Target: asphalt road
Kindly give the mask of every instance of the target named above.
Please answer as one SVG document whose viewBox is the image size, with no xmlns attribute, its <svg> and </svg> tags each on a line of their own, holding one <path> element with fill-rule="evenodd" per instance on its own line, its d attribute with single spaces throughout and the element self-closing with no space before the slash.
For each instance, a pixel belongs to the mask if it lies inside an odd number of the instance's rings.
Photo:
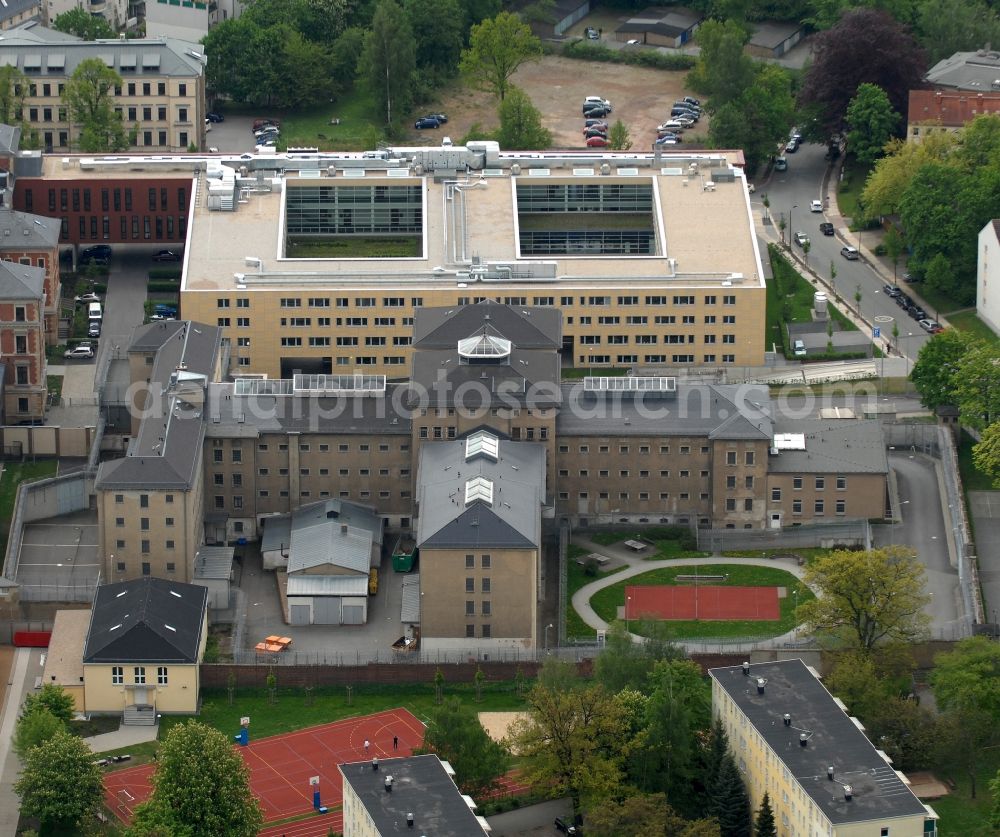
<svg viewBox="0 0 1000 837">
<path fill-rule="evenodd" d="M 896 475 L 901 516 L 901 523 L 872 526 L 875 545 L 905 544 L 915 548 L 926 569 L 927 589 L 933 596 L 926 610 L 931 615 L 933 628 L 946 631 L 952 628 L 961 611 L 957 569 L 951 565 L 946 527 L 934 460 L 920 454 L 889 452 L 889 462 Z"/>
<path fill-rule="evenodd" d="M 894 322 L 899 327 L 899 347 L 903 354 L 914 359 L 928 336 L 915 321 L 882 292 L 883 281 L 863 260 L 849 261 L 839 253 L 844 244 L 858 247 L 858 234 L 849 230 L 847 220 L 836 214 L 810 212 L 811 201 L 828 197 L 830 205 L 835 207 L 836 183 L 831 182 L 827 196 L 822 195 L 823 180 L 828 164 L 825 145 L 803 144 L 797 152 L 786 155 L 788 169 L 784 172 L 773 172 L 767 187 L 761 187 L 752 199 L 758 212 L 763 212 L 762 199 L 765 193 L 770 201 L 770 211 L 775 223 L 774 236 L 780 236 L 779 220 L 783 217 L 786 221 L 785 238 L 803 230 L 809 237 L 811 246 L 807 262 L 828 281 L 832 262 L 836 271 L 834 282 L 840 296 L 853 301 L 859 285 L 861 290 L 861 309 L 866 321 L 871 322 L 877 316 L 893 318 L 881 322 L 883 336 L 891 335 Z M 827 220 L 834 222 L 836 236 L 823 236 L 818 225 Z M 902 259 L 898 271 L 901 276 L 905 269 Z"/>
</svg>

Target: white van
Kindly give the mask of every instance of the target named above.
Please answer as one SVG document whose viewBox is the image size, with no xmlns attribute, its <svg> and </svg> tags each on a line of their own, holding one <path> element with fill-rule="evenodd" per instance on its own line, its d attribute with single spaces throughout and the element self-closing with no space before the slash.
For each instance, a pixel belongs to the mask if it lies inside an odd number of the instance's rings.
<svg viewBox="0 0 1000 837">
<path fill-rule="evenodd" d="M 100 321 L 103 317 L 103 312 L 101 303 L 97 302 L 89 303 L 88 310 L 88 319 L 91 321 Z"/>
<path fill-rule="evenodd" d="M 793 341 L 793 350 L 795 356 L 805 356 L 807 353 L 806 347 L 803 340 L 797 339 Z"/>
</svg>

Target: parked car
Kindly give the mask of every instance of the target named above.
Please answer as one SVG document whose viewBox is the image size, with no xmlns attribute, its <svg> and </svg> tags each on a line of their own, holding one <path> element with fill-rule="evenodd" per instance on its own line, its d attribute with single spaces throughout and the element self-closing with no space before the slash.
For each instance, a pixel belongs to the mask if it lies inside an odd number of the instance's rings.
<svg viewBox="0 0 1000 837">
<path fill-rule="evenodd" d="M 584 129 L 583 134 L 584 138 L 589 138 L 598 136 L 607 138 L 608 130 L 605 128 L 595 126 L 593 127 Z"/>
<path fill-rule="evenodd" d="M 923 319 L 927 318 L 927 313 L 920 305 L 911 305 L 907 310 L 908 315 L 915 320 L 919 321 Z"/>
<path fill-rule="evenodd" d="M 786 144 L 784 149 L 786 153 L 793 153 L 797 152 L 799 145 L 795 140 L 789 140 Z"/>
<path fill-rule="evenodd" d="M 636 46 L 641 45 L 642 42 L 638 39 L 630 39 L 626 42 L 626 46 Z"/>
<path fill-rule="evenodd" d="M 673 104 L 674 107 L 686 107 L 693 112 L 700 114 L 701 113 L 701 109 L 699 105 L 694 104 L 686 99 L 679 99 L 681 100 L 676 100 Z"/>
<path fill-rule="evenodd" d="M 918 320 L 918 325 L 929 333 L 934 334 L 938 333 L 944 330 L 940 323 L 932 319 L 925 318 Z"/>
<path fill-rule="evenodd" d="M 804 247 L 810 240 L 808 236 L 802 231 L 797 231 L 794 235 L 794 239 L 795 243 L 801 247 Z"/>
<path fill-rule="evenodd" d="M 600 40 L 600 34 L 598 30 L 592 27 L 587 27 L 585 30 L 585 37 L 590 40 Z"/>
<path fill-rule="evenodd" d="M 858 260 L 860 257 L 859 251 L 854 246 L 843 246 L 840 252 L 843 257 L 848 260 Z"/>
<path fill-rule="evenodd" d="M 823 205 L 822 201 L 817 199 L 818 200 L 812 200 L 810 206 L 810 211 L 814 213 L 823 213 Z"/>
<path fill-rule="evenodd" d="M 913 284 L 921 282 L 922 278 L 914 274 L 908 273 L 910 272 L 905 272 L 902 276 L 904 282 L 909 284 Z"/>
<path fill-rule="evenodd" d="M 444 124 L 448 122 L 448 118 L 446 114 L 442 113 L 430 113 L 425 115 L 425 118 L 429 118 L 436 119 L 440 124 Z"/>
<path fill-rule="evenodd" d="M 820 222 L 819 228 L 822 234 L 826 236 L 834 236 L 834 225 L 830 222 Z"/>
<path fill-rule="evenodd" d="M 697 107 L 700 107 L 701 103 L 699 99 L 689 96 L 685 96 L 682 100 L 686 102 Z"/>
<path fill-rule="evenodd" d="M 803 340 L 799 339 L 795 339 L 793 342 L 793 351 L 794 355 L 799 357 L 807 355 L 807 350 Z"/>
<path fill-rule="evenodd" d="M 609 143 L 607 138 L 603 136 L 593 136 L 586 139 L 586 147 L 602 147 L 600 148 L 608 147 Z"/>
<path fill-rule="evenodd" d="M 593 95 L 585 97 L 583 105 L 585 108 L 589 106 L 602 106 L 610 110 L 612 109 L 612 105 L 610 101 L 600 96 Z"/>
<path fill-rule="evenodd" d="M 278 120 L 269 118 L 258 118 L 252 124 L 251 132 L 259 131 L 262 128 L 268 126 L 280 127 L 280 123 Z"/>
<path fill-rule="evenodd" d="M 555 828 L 562 833 L 576 837 L 582 837 L 583 832 L 573 823 L 571 819 L 562 817 L 556 817 L 554 821 Z"/>
<path fill-rule="evenodd" d="M 215 112 L 207 112 L 206 117 L 210 122 L 215 123 L 220 123 L 225 121 L 224 117 L 221 113 Z"/>
<path fill-rule="evenodd" d="M 660 146 L 673 145 L 679 144 L 680 138 L 674 135 L 668 135 L 659 136 L 654 142 L 654 145 Z"/>
<path fill-rule="evenodd" d="M 159 251 L 153 255 L 152 260 L 158 262 L 177 262 L 181 260 L 181 256 L 170 250 L 164 249 Z"/>
<path fill-rule="evenodd" d="M 80 359 L 92 359 L 95 355 L 92 345 L 88 343 L 81 343 L 76 346 L 64 352 L 64 358 L 69 360 Z"/>
<path fill-rule="evenodd" d="M 112 248 L 108 245 L 94 245 L 83 249 L 80 253 L 79 263 L 82 264 L 93 262 L 97 264 L 108 264 L 112 257 Z"/>
<path fill-rule="evenodd" d="M 76 304 L 88 304 L 94 302 L 101 302 L 100 296 L 94 292 L 89 292 L 84 294 L 75 296 L 74 300 Z"/>
<path fill-rule="evenodd" d="M 594 105 L 590 107 L 585 106 L 583 110 L 583 116 L 586 118 L 604 118 L 610 115 L 611 111 L 610 107 L 606 107 L 598 105 Z"/>
<path fill-rule="evenodd" d="M 162 321 L 175 320 L 177 315 L 172 315 L 157 313 L 155 313 L 150 316 L 150 321 Z"/>
<path fill-rule="evenodd" d="M 88 337 L 96 339 L 100 337 L 102 328 L 102 322 L 98 320 L 96 321 L 91 321 L 88 326 Z"/>
<path fill-rule="evenodd" d="M 787 160 L 784 156 L 779 156 L 775 161 L 774 167 L 775 171 L 786 171 L 788 167 Z"/>
<path fill-rule="evenodd" d="M 905 310 L 912 304 L 912 299 L 905 294 L 902 293 L 893 298 L 898 306 Z"/>
<path fill-rule="evenodd" d="M 585 121 L 585 127 L 592 127 L 596 126 L 608 128 L 608 124 L 607 121 L 601 119 L 595 118 L 586 118 Z"/>
<path fill-rule="evenodd" d="M 426 129 L 435 129 L 440 127 L 440 123 L 436 118 L 430 117 L 421 117 L 415 121 L 414 128 L 419 130 Z"/>
<path fill-rule="evenodd" d="M 163 303 L 155 304 L 154 309 L 154 313 L 173 315 L 174 317 L 177 313 L 177 306 Z"/>
<path fill-rule="evenodd" d="M 673 119 L 657 125 L 657 132 L 665 131 L 678 132 L 688 127 L 692 124 L 689 120 Z"/>
<path fill-rule="evenodd" d="M 885 295 L 891 298 L 894 298 L 902 294 L 902 291 L 896 285 L 887 283 L 883 285 L 883 291 Z"/>
</svg>

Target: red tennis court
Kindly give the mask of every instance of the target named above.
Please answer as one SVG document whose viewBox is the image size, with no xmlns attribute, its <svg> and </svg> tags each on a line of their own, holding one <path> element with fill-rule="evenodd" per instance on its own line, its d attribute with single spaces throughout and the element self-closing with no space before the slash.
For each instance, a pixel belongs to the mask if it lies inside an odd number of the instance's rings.
<svg viewBox="0 0 1000 837">
<path fill-rule="evenodd" d="M 333 808 L 342 804 L 342 784 L 337 764 L 377 757 L 406 756 L 423 743 L 424 725 L 406 709 L 394 709 L 371 715 L 347 719 L 254 741 L 252 737 L 248 747 L 235 746 L 250 769 L 251 790 L 262 804 L 265 824 L 312 812 L 313 800 L 309 777 L 319 776 L 322 805 Z M 104 777 L 105 801 L 109 809 L 127 824 L 131 821 L 135 807 L 148 798 L 152 790 L 150 779 L 156 764 L 148 764 L 109 773 Z M 324 837 L 330 829 L 341 830 L 342 812 L 332 811 L 326 815 L 263 829 L 261 835 L 284 834 L 290 837 Z M 393 736 L 398 736 L 398 750 L 393 749 Z M 370 743 L 367 753 L 364 746 L 366 739 Z"/>
<path fill-rule="evenodd" d="M 731 586 L 705 585 L 689 586 L 655 585 L 655 586 L 626 586 L 625 618 L 629 620 L 648 618 L 663 620 L 778 620 L 780 616 L 778 588 L 774 586 Z"/>
</svg>

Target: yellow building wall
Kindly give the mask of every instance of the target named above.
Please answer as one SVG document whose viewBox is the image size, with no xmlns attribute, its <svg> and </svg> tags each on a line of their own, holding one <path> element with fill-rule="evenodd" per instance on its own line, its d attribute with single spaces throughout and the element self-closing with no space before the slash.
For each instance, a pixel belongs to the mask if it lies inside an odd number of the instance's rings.
<svg viewBox="0 0 1000 837">
<path fill-rule="evenodd" d="M 158 713 L 194 713 L 197 709 L 199 685 L 199 665 L 166 665 L 168 683 L 160 686 L 157 682 L 158 664 L 145 664 L 147 698 L 146 702 L 154 706 Z M 134 680 L 134 664 L 123 664 L 124 684 L 113 684 L 113 666 L 106 664 L 84 664 L 84 682 L 86 711 L 93 713 L 119 713 L 124 711 L 125 707 L 133 704 L 136 687 Z"/>
<path fill-rule="evenodd" d="M 343 782 L 343 837 L 380 837 L 380 834 L 375 827 L 373 821 L 348 782 Z"/>
</svg>

